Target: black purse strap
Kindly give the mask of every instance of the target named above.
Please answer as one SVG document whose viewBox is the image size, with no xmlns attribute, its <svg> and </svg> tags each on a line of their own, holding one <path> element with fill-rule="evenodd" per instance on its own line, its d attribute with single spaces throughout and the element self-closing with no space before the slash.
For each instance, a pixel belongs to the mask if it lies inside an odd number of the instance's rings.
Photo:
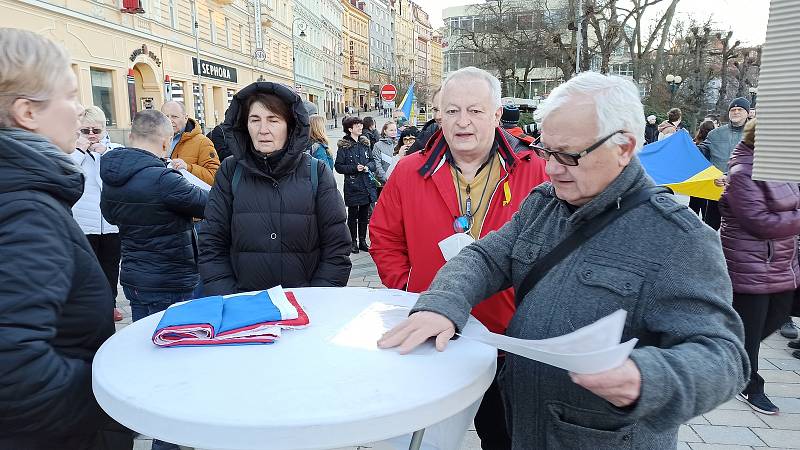
<svg viewBox="0 0 800 450">
<path fill-rule="evenodd" d="M 549 271 L 563 260 L 576 249 L 586 242 L 608 225 L 629 211 L 646 202 L 654 195 L 660 193 L 671 193 L 670 189 L 662 187 L 650 187 L 640 189 L 623 197 L 617 204 L 617 208 L 610 208 L 584 224 L 577 229 L 545 255 L 536 261 L 526 275 L 515 292 L 515 302 L 518 307 L 524 298 Z"/>
</svg>

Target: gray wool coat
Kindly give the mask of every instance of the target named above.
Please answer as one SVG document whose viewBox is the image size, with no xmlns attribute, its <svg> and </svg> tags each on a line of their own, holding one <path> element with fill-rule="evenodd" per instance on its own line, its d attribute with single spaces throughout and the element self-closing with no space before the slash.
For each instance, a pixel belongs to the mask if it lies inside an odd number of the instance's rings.
<svg viewBox="0 0 800 450">
<path fill-rule="evenodd" d="M 743 345 L 743 328 L 740 318 L 731 306 L 732 291 L 718 235 L 685 207 L 675 202 L 670 194 L 657 194 L 601 231 L 551 270 L 525 298 L 509 324 L 507 335 L 527 339 L 549 338 L 571 332 L 621 308 L 628 312 L 622 341 L 635 337 L 640 340 L 631 357 L 641 372 L 641 394 L 636 404 L 621 409 L 570 381 L 567 371 L 509 354 L 499 378 L 514 450 L 676 449 L 679 425 L 727 401 L 743 388 L 750 367 Z M 421 295 L 413 311 L 433 311 L 449 317 L 460 331 L 474 304 L 509 286 L 518 287 L 532 264 L 580 225 L 613 205 L 629 191 L 654 185 L 636 158 L 601 194 L 573 212 L 556 196 L 550 182 L 535 188 L 509 223 L 461 251 L 441 269 L 427 292 Z"/>
</svg>

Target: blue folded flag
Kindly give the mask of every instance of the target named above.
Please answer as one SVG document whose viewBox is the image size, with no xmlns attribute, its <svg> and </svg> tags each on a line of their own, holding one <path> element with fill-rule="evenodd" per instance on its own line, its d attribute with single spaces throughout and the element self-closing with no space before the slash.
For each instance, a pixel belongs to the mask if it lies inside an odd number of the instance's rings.
<svg viewBox="0 0 800 450">
<path fill-rule="evenodd" d="M 152 337 L 154 344 L 163 347 L 194 345 L 247 344 L 258 343 L 271 343 L 280 336 L 280 328 L 285 327 L 299 328 L 308 325 L 308 318 L 292 294 L 287 294 L 278 286 L 267 291 L 263 291 L 202 298 L 169 307 L 163 315 Z"/>
</svg>

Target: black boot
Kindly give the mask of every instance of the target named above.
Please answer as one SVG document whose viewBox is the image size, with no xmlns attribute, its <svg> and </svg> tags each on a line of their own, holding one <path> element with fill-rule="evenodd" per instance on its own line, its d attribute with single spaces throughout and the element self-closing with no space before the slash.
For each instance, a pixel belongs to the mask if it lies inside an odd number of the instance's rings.
<svg viewBox="0 0 800 450">
<path fill-rule="evenodd" d="M 359 245 L 358 247 L 357 242 L 354 238 L 351 245 L 351 253 L 356 254 L 360 253 L 359 252 Z"/>
<path fill-rule="evenodd" d="M 360 238 L 360 243 L 357 248 L 365 252 L 369 252 L 370 249 L 366 242 L 366 238 Z"/>
</svg>

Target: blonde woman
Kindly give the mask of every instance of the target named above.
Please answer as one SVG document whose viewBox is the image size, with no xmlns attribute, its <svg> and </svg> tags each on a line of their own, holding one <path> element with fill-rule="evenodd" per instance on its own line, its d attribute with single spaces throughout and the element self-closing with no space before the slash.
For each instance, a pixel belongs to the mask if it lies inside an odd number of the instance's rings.
<svg viewBox="0 0 800 450">
<path fill-rule="evenodd" d="M 132 434 L 108 417 L 98 406 L 91 388 L 92 360 L 100 345 L 114 333 L 113 300 L 106 278 L 83 232 L 72 216 L 70 207 L 78 201 L 84 189 L 82 171 L 68 155 L 74 151 L 84 109 L 78 101 L 78 85 L 69 56 L 62 47 L 34 32 L 0 27 L 0 249 L 0 352 L 3 356 L 0 366 L 0 449 L 132 449 Z"/>
<path fill-rule="evenodd" d="M 311 149 L 310 154 L 315 158 L 325 163 L 332 171 L 334 167 L 334 159 L 329 147 L 329 141 L 325 132 L 326 121 L 323 116 L 314 114 L 309 119 L 310 127 L 309 136 L 311 143 Z"/>
<path fill-rule="evenodd" d="M 102 181 L 99 174 L 101 157 L 108 151 L 122 146 L 111 143 L 106 131 L 106 116 L 98 106 L 88 106 L 81 119 L 80 133 L 75 150 L 70 155 L 73 161 L 82 168 L 85 176 L 83 195 L 72 207 L 73 216 L 85 234 L 101 266 L 110 286 L 113 298 L 116 299 L 121 255 L 119 229 L 105 220 L 100 209 L 100 201 L 102 189 Z M 119 322 L 123 318 L 120 310 L 114 307 L 114 320 Z"/>
</svg>

